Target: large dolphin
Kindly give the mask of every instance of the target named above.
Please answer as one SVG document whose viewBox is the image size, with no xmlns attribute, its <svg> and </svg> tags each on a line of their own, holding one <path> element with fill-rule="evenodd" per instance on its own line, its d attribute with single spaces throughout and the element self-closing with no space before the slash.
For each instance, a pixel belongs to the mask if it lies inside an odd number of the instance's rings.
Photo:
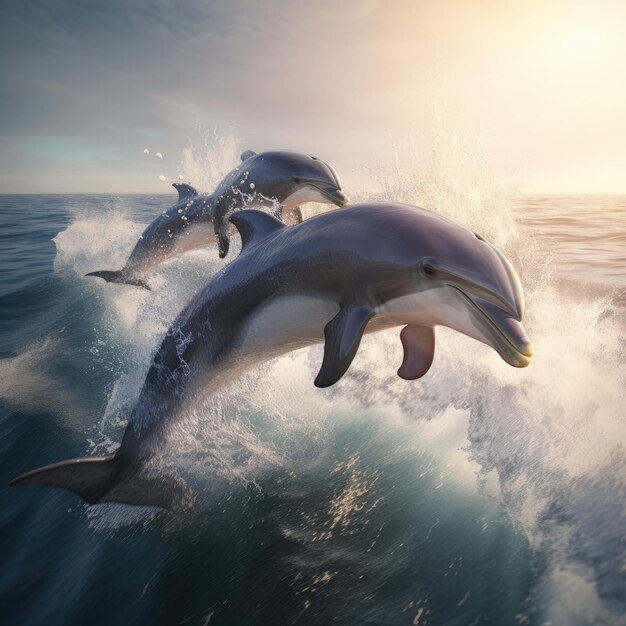
<svg viewBox="0 0 626 626">
<path fill-rule="evenodd" d="M 273 208 L 279 218 L 285 212 L 287 217 L 296 222 L 302 221 L 299 205 L 308 202 L 331 203 L 342 207 L 349 201 L 342 190 L 339 178 L 333 167 L 318 158 L 302 153 L 286 151 L 268 151 L 257 154 L 249 150 L 241 154 L 242 163 L 226 175 L 212 194 L 200 194 L 188 184 L 173 183 L 179 194 L 178 202 L 149 225 L 144 231 L 123 268 L 117 271 L 106 270 L 90 272 L 86 276 L 97 276 L 109 282 L 123 283 L 149 288 L 143 277 L 146 271 L 178 253 L 201 247 L 217 239 L 220 258 L 226 257 L 229 247 L 229 230 L 228 217 L 234 210 L 252 206 Z"/>
<path fill-rule="evenodd" d="M 363 333 L 399 326 L 404 358 L 398 373 L 403 379 L 416 379 L 427 373 L 434 357 L 435 325 L 447 326 L 491 346 L 508 363 L 519 368 L 529 364 L 533 349 L 521 323 L 524 305 L 523 290 L 515 270 L 502 253 L 471 230 L 430 211 L 401 204 L 361 204 L 319 215 L 289 228 L 265 212 L 249 210 L 236 213 L 230 218 L 242 235 L 242 253 L 218 274 L 194 297 L 172 325 L 155 356 L 117 452 L 108 456 L 72 459 L 29 472 L 15 479 L 12 484 L 38 483 L 59 486 L 74 491 L 90 504 L 110 501 L 173 507 L 187 495 L 183 481 L 155 472 L 156 461 L 172 424 L 186 413 L 190 402 L 200 393 L 212 392 L 255 364 L 299 348 L 324 341 L 324 358 L 314 384 L 323 388 L 334 384 L 344 375 L 355 356 Z"/>
</svg>

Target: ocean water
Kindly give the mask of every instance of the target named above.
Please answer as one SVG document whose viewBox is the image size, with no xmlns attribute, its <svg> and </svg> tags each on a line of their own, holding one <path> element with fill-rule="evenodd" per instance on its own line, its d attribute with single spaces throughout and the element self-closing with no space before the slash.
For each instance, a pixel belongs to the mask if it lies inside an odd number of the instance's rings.
<svg viewBox="0 0 626 626">
<path fill-rule="evenodd" d="M 474 195 L 422 184 L 413 195 L 494 240 L 517 266 L 527 293 L 526 327 L 537 349 L 532 364 L 523 371 L 508 367 L 490 349 L 450 331 L 438 331 L 435 364 L 424 379 L 409 384 L 394 375 L 402 356 L 397 330 L 366 337 L 348 376 L 332 389 L 318 391 L 312 383 L 321 355 L 320 346 L 275 360 L 195 407 L 169 451 L 199 495 L 195 508 L 178 515 L 119 505 L 87 506 L 69 492 L 43 487 L 8 488 L 6 482 L 20 473 L 60 459 L 115 450 L 154 349 L 176 313 L 222 264 L 211 247 L 176 259 L 151 276 L 152 293 L 83 277 L 88 270 L 120 268 L 144 224 L 172 203 L 174 196 L 0 196 L 0 622 L 13 625 L 154 624 L 400 624 L 425 626 L 626 625 L 626 509 L 624 323 L 626 197 L 601 196 L 508 197 L 484 186 Z"/>
</svg>

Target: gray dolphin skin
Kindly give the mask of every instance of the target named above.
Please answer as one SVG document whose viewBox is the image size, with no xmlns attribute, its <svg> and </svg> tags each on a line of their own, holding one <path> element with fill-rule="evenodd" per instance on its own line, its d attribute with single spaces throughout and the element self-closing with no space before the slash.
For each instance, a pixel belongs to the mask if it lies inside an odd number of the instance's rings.
<svg viewBox="0 0 626 626">
<path fill-rule="evenodd" d="M 201 194 L 188 184 L 173 183 L 179 194 L 178 202 L 149 225 L 144 231 L 123 268 L 117 271 L 107 270 L 90 272 L 86 276 L 97 276 L 109 282 L 123 283 L 150 289 L 144 277 L 145 272 L 177 254 L 204 246 L 217 240 L 220 258 L 224 258 L 229 251 L 229 229 L 228 216 L 235 210 L 251 207 L 272 208 L 278 217 L 284 216 L 294 222 L 303 221 L 299 205 L 308 202 L 316 202 L 346 206 L 348 199 L 342 190 L 339 178 L 333 167 L 318 158 L 302 153 L 286 151 L 268 151 L 257 154 L 250 150 L 241 154 L 242 163 L 226 175 L 212 194 Z"/>
<path fill-rule="evenodd" d="M 68 460 L 18 476 L 11 484 L 45 484 L 63 487 L 79 494 L 87 503 L 118 502 L 176 508 L 190 501 L 190 491 L 182 480 L 157 468 L 171 426 L 184 416 L 198 396 L 211 393 L 243 371 L 263 361 L 308 345 L 324 342 L 324 357 L 314 385 L 324 388 L 334 384 L 345 374 L 356 354 L 363 334 L 402 325 L 400 336 L 405 355 L 397 374 L 408 381 L 425 375 L 433 361 L 435 341 L 434 327 L 443 324 L 490 346 L 508 363 L 519 368 L 529 364 L 533 349 L 521 322 L 525 302 L 519 278 L 509 261 L 496 248 L 469 229 L 428 210 L 398 203 L 360 204 L 322 214 L 290 227 L 261 211 L 250 210 L 234 213 L 230 219 L 242 234 L 242 252 L 198 293 L 173 323 L 154 358 L 118 450 L 109 456 Z"/>
</svg>

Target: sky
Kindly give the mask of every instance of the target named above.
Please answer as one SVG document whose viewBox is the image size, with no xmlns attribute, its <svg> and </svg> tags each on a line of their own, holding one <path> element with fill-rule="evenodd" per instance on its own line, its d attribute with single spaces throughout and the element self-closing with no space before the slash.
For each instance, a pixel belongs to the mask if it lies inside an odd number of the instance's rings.
<svg viewBox="0 0 626 626">
<path fill-rule="evenodd" d="M 389 162 L 395 144 L 409 136 L 425 155 L 431 149 L 433 112 L 437 106 L 451 106 L 466 124 L 481 127 L 487 156 L 496 173 L 515 177 L 527 193 L 626 193 L 626 3 L 622 0 L 567 1 L 553 0 L 340 0 L 219 0 L 110 0 L 103 2 L 68 0 L 0 0 L 0 193 L 164 193 L 180 168 L 183 151 L 203 133 L 233 129 L 244 149 L 299 149 L 329 161 L 346 177 L 368 188 L 367 165 Z"/>
</svg>

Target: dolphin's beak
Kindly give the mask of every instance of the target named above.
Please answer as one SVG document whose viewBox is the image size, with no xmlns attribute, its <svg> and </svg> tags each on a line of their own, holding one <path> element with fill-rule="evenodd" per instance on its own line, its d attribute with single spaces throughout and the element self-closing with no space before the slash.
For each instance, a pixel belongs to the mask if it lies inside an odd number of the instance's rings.
<svg viewBox="0 0 626 626">
<path fill-rule="evenodd" d="M 486 343 L 492 346 L 507 363 L 516 367 L 526 367 L 529 363 L 534 351 L 534 347 L 517 315 L 512 315 L 511 306 L 502 307 L 500 297 L 487 299 L 473 294 L 471 295 L 455 286 L 454 288 L 468 304 L 474 313 L 473 317 L 479 326 L 479 330 Z"/>
<path fill-rule="evenodd" d="M 324 197 L 328 198 L 331 202 L 339 207 L 344 207 L 349 203 L 349 199 L 342 190 L 335 187 L 329 186 L 316 185 L 317 188 Z"/>
<path fill-rule="evenodd" d="M 528 365 L 534 352 L 534 347 L 525 330 L 521 322 L 511 316 L 508 312 L 496 305 L 488 301 L 481 298 L 472 298 L 473 304 L 477 307 L 484 317 L 494 328 L 508 344 L 503 346 L 504 350 L 508 353 L 511 347 L 517 354 L 513 355 L 515 362 L 510 364 L 520 367 Z"/>
</svg>

